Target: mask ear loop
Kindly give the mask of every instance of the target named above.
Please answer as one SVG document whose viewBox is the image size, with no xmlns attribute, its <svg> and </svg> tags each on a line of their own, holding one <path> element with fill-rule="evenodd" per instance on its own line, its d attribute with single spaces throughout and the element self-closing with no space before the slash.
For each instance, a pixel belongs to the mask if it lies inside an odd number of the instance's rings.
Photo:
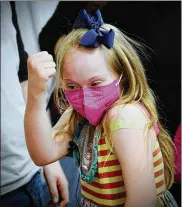
<svg viewBox="0 0 182 207">
<path fill-rule="evenodd" d="M 118 81 L 115 85 L 118 86 L 120 82 L 123 75 L 123 73 L 122 73 Z M 124 87 L 121 92 L 121 95 L 119 96 L 122 96 L 124 92 Z"/>
<path fill-rule="evenodd" d="M 122 73 L 118 81 L 115 85 L 117 86 L 120 82 L 123 75 Z"/>
</svg>

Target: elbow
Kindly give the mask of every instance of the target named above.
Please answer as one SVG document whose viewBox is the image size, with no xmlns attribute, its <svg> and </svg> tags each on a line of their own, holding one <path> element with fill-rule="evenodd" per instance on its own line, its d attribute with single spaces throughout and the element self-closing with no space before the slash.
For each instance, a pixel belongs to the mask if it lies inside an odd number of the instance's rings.
<svg viewBox="0 0 182 207">
<path fill-rule="evenodd" d="M 41 166 L 39 167 L 44 166 L 48 165 L 48 163 L 44 161 L 40 160 L 32 159 L 34 163 L 36 166 Z"/>
<path fill-rule="evenodd" d="M 40 166 L 45 166 L 54 162 L 54 160 L 51 160 L 45 157 L 46 156 L 42 156 L 39 154 L 38 156 L 30 152 L 29 153 L 31 158 L 35 165 Z"/>
</svg>

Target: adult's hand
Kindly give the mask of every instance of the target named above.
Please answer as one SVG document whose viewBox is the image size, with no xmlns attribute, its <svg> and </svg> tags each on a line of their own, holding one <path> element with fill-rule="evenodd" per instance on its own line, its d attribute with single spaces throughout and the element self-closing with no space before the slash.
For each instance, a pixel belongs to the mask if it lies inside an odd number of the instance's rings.
<svg viewBox="0 0 182 207">
<path fill-rule="evenodd" d="M 44 167 L 44 171 L 45 177 L 47 181 L 52 199 L 54 203 L 55 203 L 61 207 L 65 206 L 69 201 L 69 197 L 68 182 L 66 177 L 60 165 L 59 161 L 58 161 Z"/>
</svg>

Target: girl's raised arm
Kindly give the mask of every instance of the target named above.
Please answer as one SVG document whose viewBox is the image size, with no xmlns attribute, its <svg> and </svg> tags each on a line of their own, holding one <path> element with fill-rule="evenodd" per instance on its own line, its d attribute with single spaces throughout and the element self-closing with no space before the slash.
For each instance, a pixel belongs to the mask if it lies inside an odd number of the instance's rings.
<svg viewBox="0 0 182 207">
<path fill-rule="evenodd" d="M 65 113 L 60 119 L 56 125 L 55 129 L 52 130 L 46 111 L 46 100 L 45 96 L 46 86 L 48 79 L 55 74 L 56 70 L 55 69 L 55 64 L 51 55 L 46 52 L 40 52 L 28 58 L 28 97 L 26 109 L 25 114 L 24 124 L 25 128 L 26 144 L 30 155 L 35 164 L 41 166 L 49 164 L 59 159 L 68 153 L 69 142 L 71 139 L 68 134 L 59 135 L 59 142 L 52 138 L 64 124 L 67 118 L 69 118 L 69 112 L 65 112 Z"/>
</svg>

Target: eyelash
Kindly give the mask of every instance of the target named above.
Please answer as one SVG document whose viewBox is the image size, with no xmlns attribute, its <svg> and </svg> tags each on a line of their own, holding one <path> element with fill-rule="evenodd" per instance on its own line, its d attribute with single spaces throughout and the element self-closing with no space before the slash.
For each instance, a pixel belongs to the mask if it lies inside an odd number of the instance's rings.
<svg viewBox="0 0 182 207">
<path fill-rule="evenodd" d="M 71 90 L 75 90 L 81 87 L 78 86 L 73 84 L 67 84 L 66 87 Z M 92 83 L 91 86 L 91 87 L 95 87 L 99 85 L 102 81 L 96 81 Z"/>
<path fill-rule="evenodd" d="M 78 88 L 76 85 L 71 84 L 67 84 L 67 86 L 66 87 L 72 90 L 74 90 Z"/>
<path fill-rule="evenodd" d="M 91 86 L 93 86 L 93 87 L 98 85 L 102 82 L 100 81 L 96 81 L 92 83 Z"/>
</svg>

